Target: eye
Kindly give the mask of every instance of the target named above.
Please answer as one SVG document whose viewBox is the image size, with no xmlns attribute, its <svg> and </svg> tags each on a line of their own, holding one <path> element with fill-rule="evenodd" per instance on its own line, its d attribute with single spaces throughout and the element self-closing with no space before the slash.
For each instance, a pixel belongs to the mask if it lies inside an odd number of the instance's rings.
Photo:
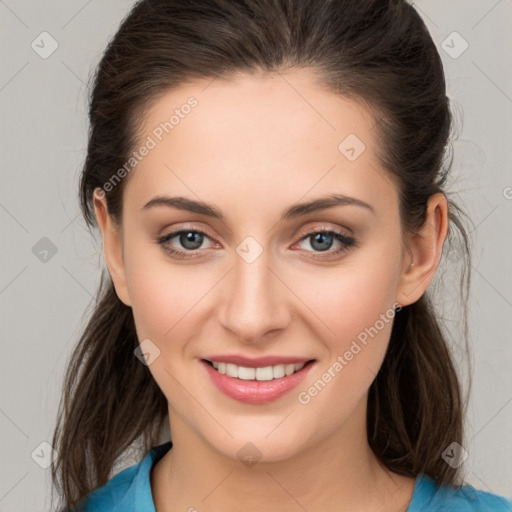
<svg viewBox="0 0 512 512">
<path fill-rule="evenodd" d="M 312 248 L 314 253 L 325 253 L 329 256 L 333 256 L 349 250 L 349 248 L 358 245 L 355 239 L 335 230 L 316 229 L 309 231 L 306 235 L 302 237 L 299 243 L 307 244 Z M 334 243 L 338 243 L 338 249 L 330 250 Z M 314 254 L 313 258 L 324 257 L 323 254 Z"/>
<path fill-rule="evenodd" d="M 205 239 L 210 237 L 207 234 L 199 230 L 185 229 L 175 231 L 158 238 L 157 243 L 163 247 L 165 251 L 174 256 L 181 258 L 194 257 L 194 252 L 200 249 Z M 184 250 L 179 249 L 181 248 L 176 248 L 176 243 L 179 243 Z M 173 244 L 172 240 L 174 239 L 178 239 Z"/>
<path fill-rule="evenodd" d="M 303 247 L 301 248 L 311 253 L 313 258 L 322 258 L 335 256 L 349 250 L 349 248 L 357 246 L 357 241 L 353 238 L 335 230 L 319 229 L 309 231 L 297 243 L 309 245 L 312 250 Z M 181 258 L 193 258 L 200 255 L 203 251 L 214 246 L 215 243 L 206 248 L 202 246 L 206 239 L 211 240 L 209 236 L 203 231 L 195 229 L 182 229 L 167 234 L 157 238 L 156 242 L 169 254 L 174 257 Z M 338 244 L 338 249 L 331 250 L 332 246 Z"/>
</svg>

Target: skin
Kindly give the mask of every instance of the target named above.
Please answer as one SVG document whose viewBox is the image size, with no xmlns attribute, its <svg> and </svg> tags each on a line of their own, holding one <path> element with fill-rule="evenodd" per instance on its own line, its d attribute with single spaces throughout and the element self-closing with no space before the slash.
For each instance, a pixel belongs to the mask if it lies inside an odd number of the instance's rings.
<svg viewBox="0 0 512 512">
<path fill-rule="evenodd" d="M 308 70 L 296 70 L 281 74 L 241 75 L 231 82 L 218 79 L 188 84 L 163 95 L 145 115 L 141 141 L 193 95 L 199 103 L 125 178 L 122 225 L 118 227 L 107 212 L 105 197 L 95 193 L 94 205 L 103 240 L 106 262 L 119 298 L 133 310 L 139 340 L 150 339 L 161 353 L 148 367 L 168 400 L 173 449 L 156 464 L 150 476 L 156 511 L 239 511 L 242 502 L 246 511 L 405 511 L 411 498 L 415 480 L 392 473 L 378 463 L 366 440 L 366 408 L 369 388 L 383 361 L 391 332 L 391 321 L 305 406 L 298 401 L 298 392 L 306 390 L 348 349 L 355 338 L 398 303 L 403 306 L 417 301 L 428 287 L 439 262 L 448 227 L 446 197 L 440 193 L 430 197 L 425 224 L 417 233 L 403 233 L 400 221 L 396 185 L 376 159 L 375 118 L 358 103 L 325 90 Z M 216 389 L 199 366 L 199 359 L 213 353 L 235 353 L 255 357 L 266 355 L 291 355 L 317 359 L 317 364 L 303 385 L 270 404 L 245 404 L 229 398 Z M 290 205 L 335 193 L 354 197 L 370 204 L 374 211 L 355 205 L 341 205 L 280 222 L 280 213 Z M 183 228 L 208 233 L 194 258 L 176 259 L 155 242 L 156 238 Z M 140 210 L 151 198 L 163 194 L 205 201 L 223 212 L 223 220 L 164 206 Z M 333 253 L 342 245 L 334 239 L 328 251 L 319 251 L 312 238 L 303 238 L 309 228 L 334 230 L 354 237 L 358 244 L 337 255 Z M 355 161 L 349 161 L 337 148 L 348 134 L 356 134 L 367 148 Z M 264 252 L 249 264 L 235 250 L 247 236 L 253 236 Z M 239 460 L 237 452 L 249 441 L 261 452 L 261 459 L 250 468 Z M 176 236 L 167 244 L 187 252 Z"/>
</svg>

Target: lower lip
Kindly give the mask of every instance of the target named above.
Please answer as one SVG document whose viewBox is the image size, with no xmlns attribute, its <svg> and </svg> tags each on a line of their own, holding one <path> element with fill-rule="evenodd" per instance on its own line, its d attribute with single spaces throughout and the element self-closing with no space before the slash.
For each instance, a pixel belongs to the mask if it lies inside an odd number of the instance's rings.
<svg viewBox="0 0 512 512">
<path fill-rule="evenodd" d="M 269 403 L 283 396 L 299 385 L 304 379 L 316 362 L 310 361 L 300 370 L 288 376 L 267 381 L 245 380 L 234 378 L 219 372 L 203 360 L 200 360 L 201 364 L 206 370 L 208 375 L 216 387 L 226 395 L 241 402 L 255 404 Z"/>
</svg>

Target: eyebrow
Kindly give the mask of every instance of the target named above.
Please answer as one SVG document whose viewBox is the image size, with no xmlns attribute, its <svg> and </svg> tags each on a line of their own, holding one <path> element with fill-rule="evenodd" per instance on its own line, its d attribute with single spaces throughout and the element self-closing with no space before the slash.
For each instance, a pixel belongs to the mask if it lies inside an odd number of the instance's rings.
<svg viewBox="0 0 512 512">
<path fill-rule="evenodd" d="M 308 202 L 294 204 L 281 213 L 281 221 L 293 219 L 311 213 L 342 205 L 352 205 L 362 207 L 369 210 L 375 215 L 374 208 L 369 204 L 356 198 L 338 194 L 334 194 L 327 196 L 315 199 Z M 224 216 L 221 210 L 214 206 L 204 202 L 194 200 L 180 196 L 173 197 L 165 196 L 156 196 L 146 203 L 140 210 L 146 210 L 152 207 L 159 206 L 165 206 L 175 208 L 209 216 L 218 219 L 223 220 Z"/>
</svg>

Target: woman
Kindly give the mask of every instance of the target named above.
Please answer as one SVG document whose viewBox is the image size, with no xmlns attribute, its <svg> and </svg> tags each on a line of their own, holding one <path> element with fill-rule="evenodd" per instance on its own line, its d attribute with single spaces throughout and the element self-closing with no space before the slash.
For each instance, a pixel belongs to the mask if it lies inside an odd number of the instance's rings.
<svg viewBox="0 0 512 512">
<path fill-rule="evenodd" d="M 511 503 L 501 496 L 462 485 L 464 400 L 445 334 L 427 292 L 440 261 L 445 242 L 457 227 L 469 261 L 467 237 L 460 211 L 443 190 L 449 168 L 444 157 L 452 124 L 440 57 L 420 17 L 406 1 L 290 0 L 196 1 L 142 0 L 135 5 L 110 43 L 99 66 L 91 98 L 89 148 L 80 184 L 81 204 L 86 221 L 101 230 L 108 274 L 100 287 L 95 308 L 70 363 L 60 417 L 53 443 L 60 455 L 52 471 L 65 510 L 139 511 L 330 510 L 338 511 L 510 510 Z M 144 458 L 112 478 L 114 464 L 139 441 Z M 168 426 L 172 442 L 164 436 Z"/>
</svg>

